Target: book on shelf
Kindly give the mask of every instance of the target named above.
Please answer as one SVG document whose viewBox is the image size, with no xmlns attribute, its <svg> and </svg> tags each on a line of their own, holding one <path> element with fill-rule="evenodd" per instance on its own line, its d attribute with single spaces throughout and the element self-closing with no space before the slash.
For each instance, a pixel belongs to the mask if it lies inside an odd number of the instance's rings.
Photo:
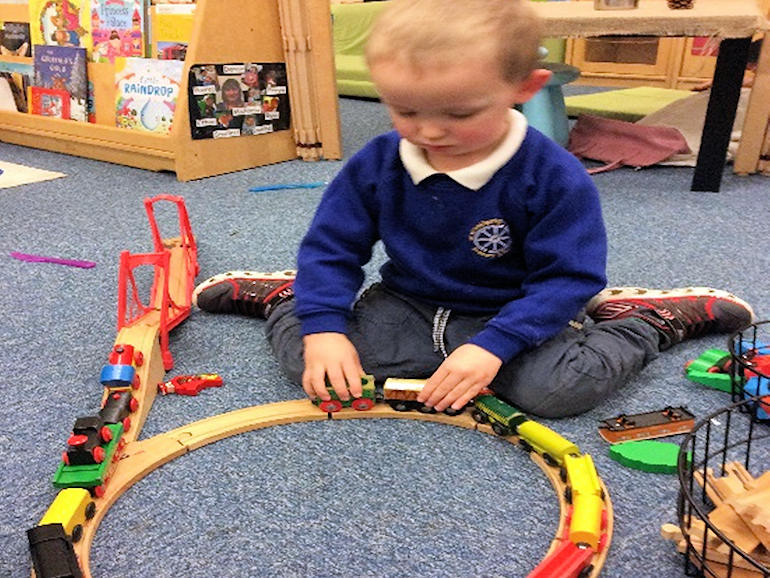
<svg viewBox="0 0 770 578">
<path fill-rule="evenodd" d="M 90 27 L 89 0 L 29 0 L 30 33 L 32 45 L 44 44 L 50 45 L 82 47 L 91 49 Z"/>
<path fill-rule="evenodd" d="M 115 59 L 115 84 L 116 126 L 123 128 L 167 134 L 171 131 L 176 104 L 180 89 L 184 62 L 175 60 L 162 60 L 128 57 Z"/>
<path fill-rule="evenodd" d="M 7 21 L 1 23 L 0 34 L 0 54 L 5 55 L 29 57 L 31 53 L 30 27 L 28 22 L 13 22 Z"/>
<path fill-rule="evenodd" d="M 5 61 L 0 59 L 0 75 L 7 81 L 18 112 L 28 112 L 27 96 L 28 92 L 28 87 L 31 86 L 34 78 L 34 70 L 33 65 L 25 62 Z"/>
<path fill-rule="evenodd" d="M 65 90 L 70 96 L 69 114 L 67 118 L 84 122 L 88 122 L 88 90 L 86 49 L 72 46 L 34 45 L 33 56 L 34 76 L 33 85 L 38 87 Z"/>
<path fill-rule="evenodd" d="M 195 15 L 196 3 L 186 4 L 160 4 L 152 6 L 150 10 L 150 23 L 151 57 L 166 60 L 184 60 L 191 35 Z"/>
<path fill-rule="evenodd" d="M 71 102 L 69 93 L 65 90 L 38 86 L 31 86 L 29 89 L 29 104 L 31 113 L 44 116 L 66 119 L 70 119 L 70 106 Z"/>
<path fill-rule="evenodd" d="M 146 0 L 91 0 L 91 32 L 92 42 L 91 59 L 96 62 L 114 62 L 115 58 L 124 56 L 133 57 L 140 57 L 144 55 L 145 36 L 144 32 L 146 5 Z"/>
</svg>

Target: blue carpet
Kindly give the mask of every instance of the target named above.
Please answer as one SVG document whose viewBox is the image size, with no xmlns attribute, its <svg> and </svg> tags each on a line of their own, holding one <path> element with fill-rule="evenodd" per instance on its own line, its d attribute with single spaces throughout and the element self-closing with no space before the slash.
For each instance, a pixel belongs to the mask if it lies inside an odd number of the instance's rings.
<svg viewBox="0 0 770 578">
<path fill-rule="evenodd" d="M 158 469 L 127 492 L 106 515 L 92 548 L 92 569 L 97 577 L 265 576 L 524 576 L 542 556 L 555 532 L 558 509 L 551 485 L 521 450 L 492 437 L 447 426 L 396 420 L 363 420 L 358 422 L 291 424 L 245 434 L 200 449 Z M 2 355 L 0 374 L 5 409 L 0 416 L 0 456 L 6 472 L 0 499 L 0 575 L 15 578 L 30 576 L 25 530 L 37 523 L 57 493 L 49 482 L 75 417 L 94 412 L 101 394 L 98 374 L 115 339 L 117 262 L 120 251 L 150 252 L 152 243 L 141 200 L 162 192 L 184 196 L 198 243 L 202 278 L 233 268 L 279 269 L 294 266 L 296 249 L 322 191 L 296 190 L 250 193 L 248 187 L 278 183 L 328 181 L 340 168 L 341 162 L 289 162 L 188 183 L 177 182 L 173 176 L 0 143 L 0 159 L 68 174 L 65 178 L 0 191 L 0 296 Z M 770 307 L 767 277 L 770 242 L 767 233 L 770 181 L 763 176 L 736 177 L 726 168 L 721 193 L 690 193 L 691 169 L 655 167 L 639 171 L 623 169 L 594 176 L 601 193 L 610 239 L 610 284 L 656 286 L 707 285 L 730 289 L 753 304 L 760 318 L 767 318 Z M 661 577 L 683 575 L 682 557 L 658 535 L 661 523 L 676 521 L 677 478 L 627 469 L 610 460 L 596 429 L 598 419 L 683 404 L 700 417 L 730 403 L 727 395 L 684 380 L 683 363 L 711 347 L 726 347 L 724 335 L 683 343 L 652 362 L 619 393 L 586 415 L 546 423 L 593 455 L 615 507 L 615 534 L 603 576 Z M 196 420 L 251 405 L 301 398 L 303 393 L 280 374 L 262 335 L 262 322 L 196 312 L 172 334 L 171 349 L 177 363 L 171 375 L 217 371 L 226 384 L 193 397 L 158 397 L 142 433 L 142 439 Z M 347 156 L 390 125 L 382 106 L 374 101 L 341 100 L 344 146 Z M 96 261 L 94 270 L 21 262 L 6 256 L 13 251 Z M 383 257 L 380 250 L 368 270 L 371 278 Z"/>
</svg>

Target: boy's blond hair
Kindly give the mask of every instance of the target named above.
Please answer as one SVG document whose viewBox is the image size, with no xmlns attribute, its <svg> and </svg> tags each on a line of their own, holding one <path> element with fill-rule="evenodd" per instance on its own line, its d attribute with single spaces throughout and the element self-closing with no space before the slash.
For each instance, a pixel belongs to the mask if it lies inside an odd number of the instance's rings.
<svg viewBox="0 0 770 578">
<path fill-rule="evenodd" d="M 529 0 L 388 0 L 388 6 L 377 19 L 370 34 L 366 48 L 367 63 L 371 66 L 379 62 L 397 60 L 414 67 L 450 65 L 457 60 L 468 67 L 469 84 L 473 84 L 473 60 L 478 57 L 491 57 L 500 64 L 502 77 L 511 83 L 526 78 L 532 70 L 538 67 L 541 32 L 540 20 L 529 5 Z"/>
</svg>

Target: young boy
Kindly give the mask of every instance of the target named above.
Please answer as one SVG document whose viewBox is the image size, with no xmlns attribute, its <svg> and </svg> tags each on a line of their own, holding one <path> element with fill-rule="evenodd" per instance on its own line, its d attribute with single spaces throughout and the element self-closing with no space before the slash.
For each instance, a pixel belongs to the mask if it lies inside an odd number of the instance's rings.
<svg viewBox="0 0 770 578">
<path fill-rule="evenodd" d="M 564 149 L 530 127 L 512 105 L 525 102 L 547 82 L 549 73 L 537 67 L 540 27 L 526 0 L 392 0 L 373 28 L 367 48 L 367 63 L 396 130 L 375 138 L 350 159 L 326 191 L 298 253 L 298 273 L 231 272 L 211 278 L 195 288 L 194 299 L 201 309 L 213 312 L 235 312 L 267 318 L 266 334 L 283 370 L 313 398 L 329 399 L 327 379 L 341 399 L 361 396 L 361 374 L 373 373 L 378 382 L 388 377 L 428 378 L 419 400 L 438 410 L 461 408 L 486 387 L 524 411 L 549 418 L 577 414 L 596 406 L 665 348 L 705 331 L 730 332 L 750 323 L 754 314 L 746 303 L 723 291 L 701 288 L 660 291 L 624 288 L 605 290 L 606 237 L 596 188 L 582 165 Z M 364 279 L 363 267 L 380 239 L 389 258 L 380 271 L 382 279 L 356 298 Z"/>
</svg>

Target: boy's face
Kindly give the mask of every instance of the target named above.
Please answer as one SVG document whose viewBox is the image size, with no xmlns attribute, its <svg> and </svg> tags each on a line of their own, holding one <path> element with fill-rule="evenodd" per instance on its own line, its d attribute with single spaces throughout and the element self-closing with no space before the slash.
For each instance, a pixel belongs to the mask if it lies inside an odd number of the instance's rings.
<svg viewBox="0 0 770 578">
<path fill-rule="evenodd" d="M 517 102 L 524 102 L 529 98 L 524 89 L 526 82 L 512 83 L 503 79 L 498 66 L 491 57 L 462 61 L 450 66 L 422 66 L 417 69 L 397 60 L 376 62 L 372 65 L 370 71 L 381 98 L 388 108 L 395 128 L 401 136 L 424 151 L 428 162 L 437 170 L 448 171 L 466 167 L 482 160 L 489 156 L 503 139 L 509 128 L 511 106 Z"/>
</svg>

